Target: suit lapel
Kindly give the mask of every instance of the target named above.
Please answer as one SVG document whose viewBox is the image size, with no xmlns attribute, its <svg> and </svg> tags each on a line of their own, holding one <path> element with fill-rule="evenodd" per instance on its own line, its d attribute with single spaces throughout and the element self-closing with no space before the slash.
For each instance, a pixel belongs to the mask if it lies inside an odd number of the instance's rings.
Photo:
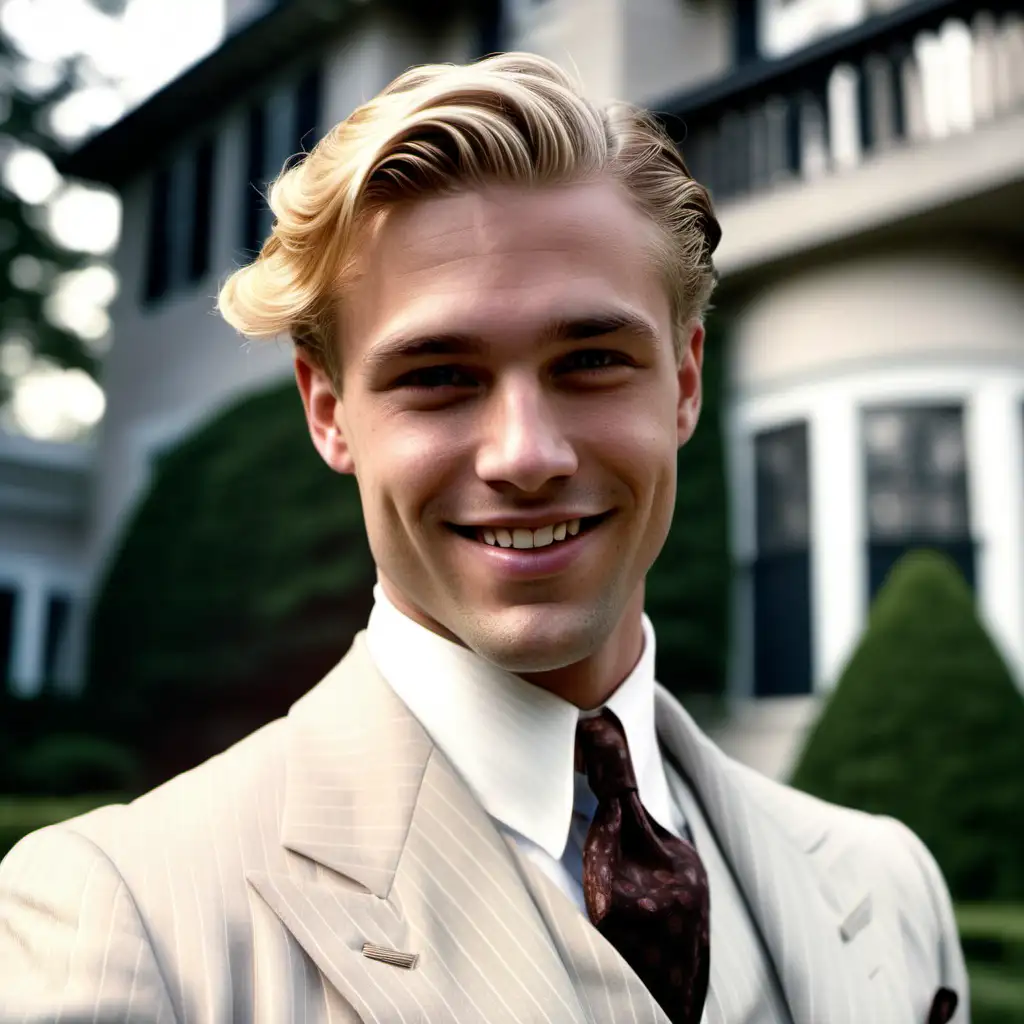
<svg viewBox="0 0 1024 1024">
<path fill-rule="evenodd" d="M 288 871 L 249 873 L 249 881 L 323 973 L 366 1021 L 542 1022 L 583 1024 L 584 1018 L 571 983 L 506 846 L 491 821 L 415 719 L 374 668 L 360 636 L 342 663 L 291 710 L 286 792 L 281 835 L 283 846 L 303 859 L 292 859 Z M 367 958 L 361 951 L 366 942 L 419 956 L 412 970 Z"/>
<path fill-rule="evenodd" d="M 857 1024 L 865 1020 L 910 1020 L 909 1013 L 894 1015 L 896 996 L 883 981 L 882 961 L 885 951 L 880 945 L 870 893 L 848 887 L 839 892 L 822 866 L 829 863 L 829 835 L 818 818 L 810 818 L 793 827 L 790 813 L 783 822 L 761 798 L 768 791 L 755 788 L 758 777 L 730 760 L 707 739 L 673 697 L 659 687 L 657 709 L 659 737 L 695 790 L 727 861 L 731 864 L 782 985 L 795 1024 Z"/>
<path fill-rule="evenodd" d="M 509 846 L 519 863 L 521 872 L 571 978 L 590 1024 L 619 1024 L 625 1020 L 640 1024 L 669 1024 L 669 1020 L 630 966 L 542 870 L 509 841 Z"/>
</svg>

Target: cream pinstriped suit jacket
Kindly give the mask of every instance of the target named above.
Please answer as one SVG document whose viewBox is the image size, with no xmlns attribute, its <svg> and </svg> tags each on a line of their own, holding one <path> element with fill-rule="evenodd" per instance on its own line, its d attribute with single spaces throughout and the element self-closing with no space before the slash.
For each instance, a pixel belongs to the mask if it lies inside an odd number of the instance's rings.
<svg viewBox="0 0 1024 1024">
<path fill-rule="evenodd" d="M 668 1024 L 637 978 L 563 895 L 505 839 L 372 665 L 361 636 L 339 666 L 290 713 L 204 765 L 126 806 L 108 807 L 26 837 L 0 866 L 0 1022 L 192 1022 L 196 1024 L 322 1022 L 621 1024 Z M 693 783 L 759 925 L 795 1024 L 923 1024 L 937 986 L 952 986 L 966 1004 L 966 978 L 945 886 L 924 846 L 896 822 L 838 809 L 770 782 L 730 761 L 710 743 L 671 697 L 661 692 L 657 725 L 666 751 Z M 411 971 L 363 956 L 365 941 L 420 955 Z"/>
</svg>

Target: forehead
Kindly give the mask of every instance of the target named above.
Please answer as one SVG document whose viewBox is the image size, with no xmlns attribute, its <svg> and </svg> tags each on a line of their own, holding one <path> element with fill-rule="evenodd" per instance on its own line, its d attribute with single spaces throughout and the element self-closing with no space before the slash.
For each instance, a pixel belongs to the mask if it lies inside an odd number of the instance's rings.
<svg viewBox="0 0 1024 1024">
<path fill-rule="evenodd" d="M 551 321 L 623 309 L 670 330 L 669 300 L 656 254 L 657 226 L 635 207 L 624 190 L 610 181 L 530 188 L 494 187 L 410 202 L 389 210 L 360 248 L 358 276 L 346 290 L 339 314 L 346 363 L 379 340 L 397 333 L 464 333 L 495 341 L 516 339 L 536 333 Z"/>
</svg>

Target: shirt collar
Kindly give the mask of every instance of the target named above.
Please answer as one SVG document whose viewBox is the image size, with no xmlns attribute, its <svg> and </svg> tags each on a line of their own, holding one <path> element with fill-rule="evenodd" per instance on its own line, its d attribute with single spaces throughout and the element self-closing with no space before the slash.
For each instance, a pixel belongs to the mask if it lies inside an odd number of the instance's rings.
<svg viewBox="0 0 1024 1024">
<path fill-rule="evenodd" d="M 428 630 L 399 611 L 377 585 L 367 631 L 367 646 L 379 671 L 459 773 L 487 813 L 560 860 L 565 847 L 573 811 L 575 783 L 573 767 L 576 725 L 581 712 L 575 705 L 496 666 L 479 655 Z M 643 615 L 644 649 L 636 666 L 606 703 L 623 724 L 637 777 L 640 798 L 651 815 L 665 828 L 671 828 L 670 797 L 655 730 L 654 707 L 655 637 L 647 615 Z"/>
</svg>

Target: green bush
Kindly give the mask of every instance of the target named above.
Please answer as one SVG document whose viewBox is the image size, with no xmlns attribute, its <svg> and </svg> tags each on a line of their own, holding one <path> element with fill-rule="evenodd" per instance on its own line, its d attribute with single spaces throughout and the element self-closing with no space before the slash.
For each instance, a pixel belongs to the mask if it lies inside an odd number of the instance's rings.
<svg viewBox="0 0 1024 1024">
<path fill-rule="evenodd" d="M 127 527 L 101 582 L 91 624 L 88 684 L 91 697 L 107 706 L 118 736 L 147 735 L 147 780 L 151 783 L 190 766 L 284 711 L 340 658 L 368 617 L 374 576 L 355 479 L 334 474 L 323 464 L 310 441 L 295 384 L 288 381 L 237 402 L 157 461 L 150 488 Z"/>
<path fill-rule="evenodd" d="M 677 695 L 720 694 L 724 691 L 727 652 L 731 566 L 728 533 L 728 502 L 722 426 L 725 368 L 727 359 L 725 326 L 715 314 L 708 318 L 703 377 L 703 405 L 700 421 L 692 439 L 678 451 L 678 487 L 673 522 L 663 550 L 647 577 L 646 608 L 657 633 L 657 678 Z"/>
<path fill-rule="evenodd" d="M 80 734 L 53 734 L 36 742 L 16 760 L 14 772 L 18 791 L 26 794 L 56 796 L 70 796 L 82 793 L 135 790 L 141 780 L 138 760 L 134 753 L 118 744 L 99 737 Z"/>
<path fill-rule="evenodd" d="M 872 607 L 867 630 L 809 737 L 792 780 L 795 786 L 834 802 L 899 818 L 918 834 L 934 854 L 955 897 L 962 900 L 1020 899 L 1024 892 L 1024 699 L 976 615 L 968 588 L 949 559 L 930 552 L 914 552 L 897 564 Z"/>
</svg>

